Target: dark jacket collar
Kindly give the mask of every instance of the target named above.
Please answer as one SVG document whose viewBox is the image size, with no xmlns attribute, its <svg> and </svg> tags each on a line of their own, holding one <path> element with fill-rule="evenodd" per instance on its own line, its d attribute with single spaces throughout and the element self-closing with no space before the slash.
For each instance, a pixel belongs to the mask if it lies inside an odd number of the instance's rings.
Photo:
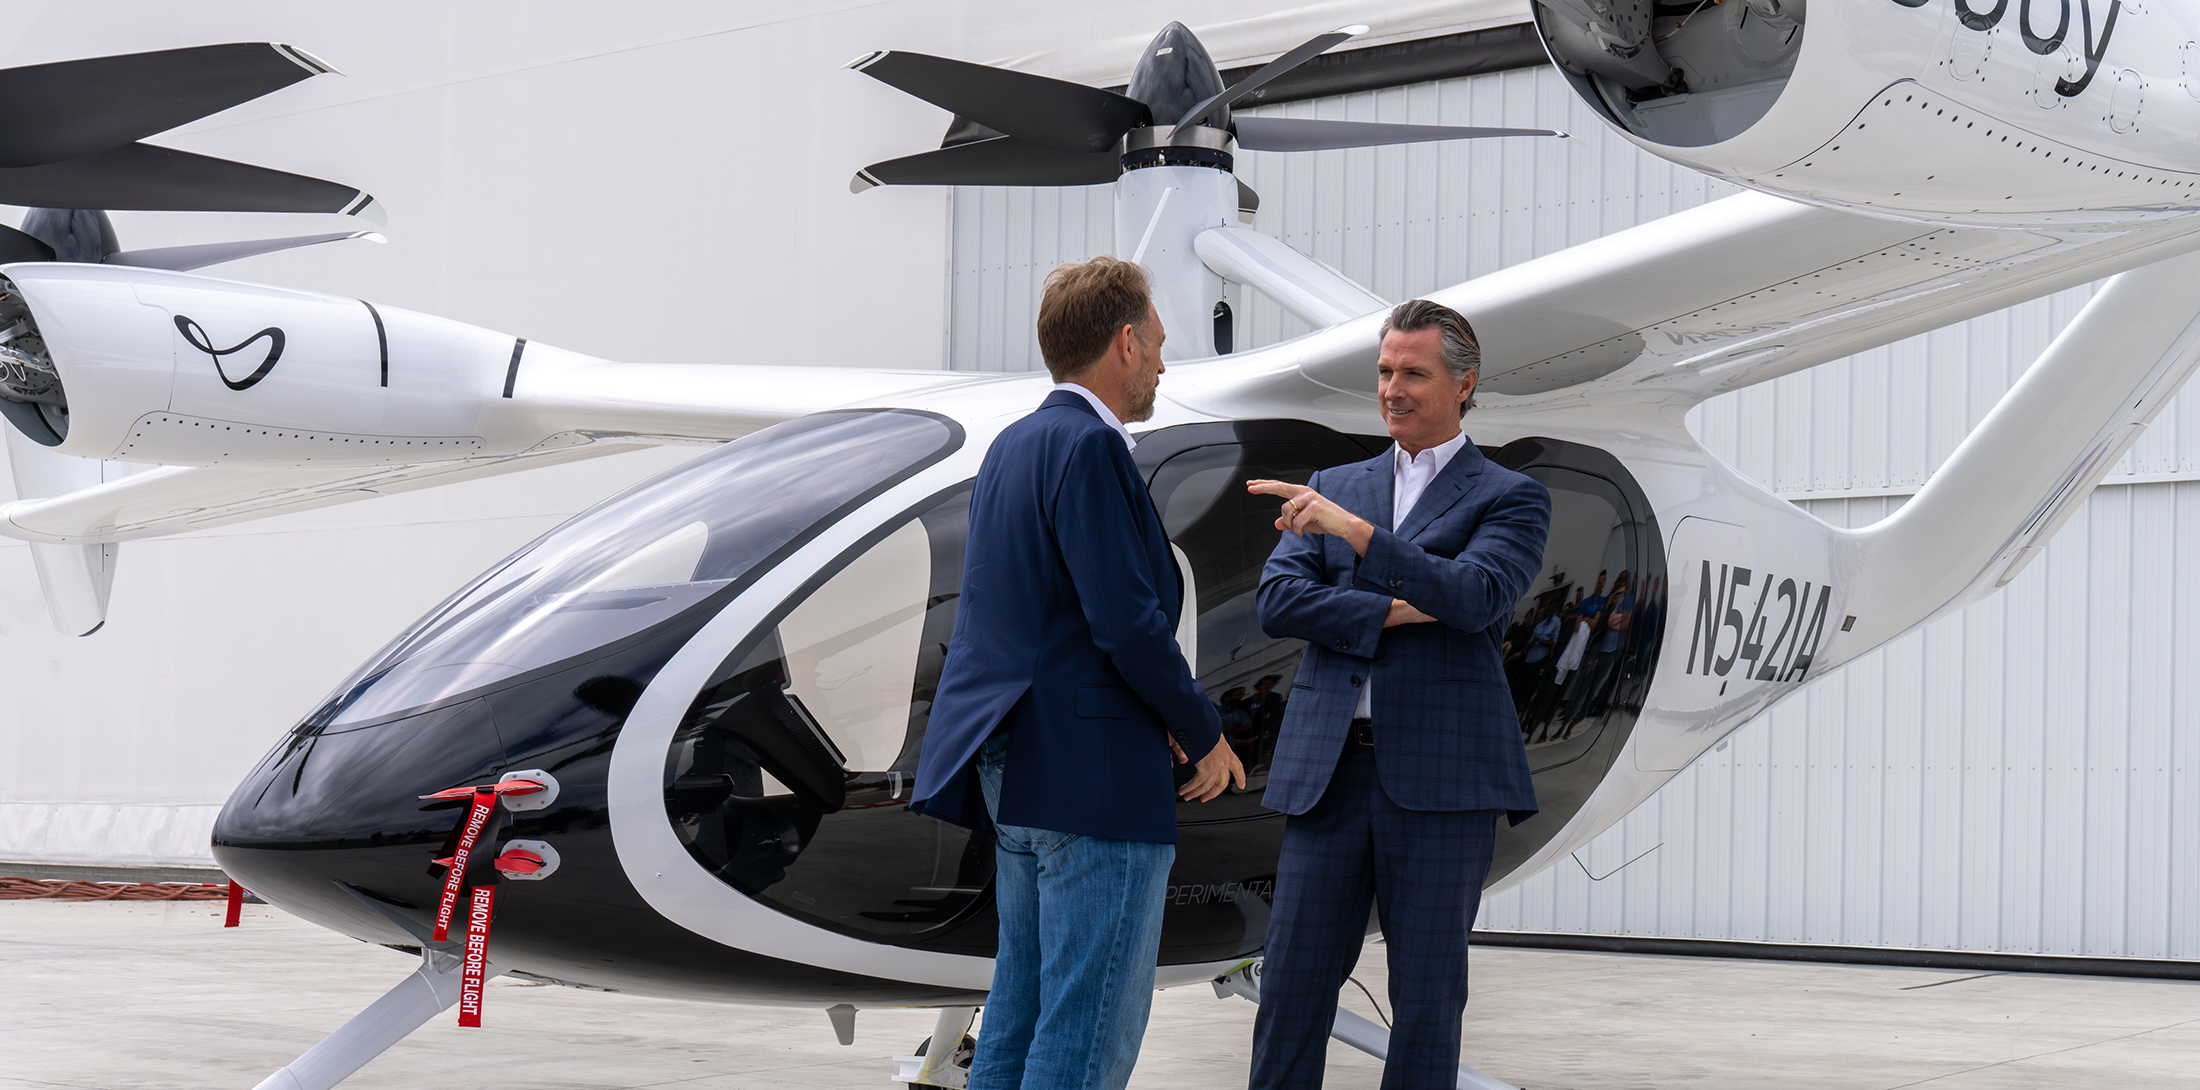
<svg viewBox="0 0 2200 1090">
<path fill-rule="evenodd" d="M 1042 402 L 1040 408 L 1067 406 L 1073 407 L 1086 415 L 1098 420 L 1098 414 L 1084 397 L 1067 390 L 1052 390 Z"/>
</svg>

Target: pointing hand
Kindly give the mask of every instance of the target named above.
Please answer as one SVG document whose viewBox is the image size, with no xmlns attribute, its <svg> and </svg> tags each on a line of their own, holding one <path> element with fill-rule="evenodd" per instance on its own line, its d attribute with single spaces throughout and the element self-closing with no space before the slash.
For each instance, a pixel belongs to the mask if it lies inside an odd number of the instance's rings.
<svg viewBox="0 0 2200 1090">
<path fill-rule="evenodd" d="M 1309 487 L 1276 480 L 1257 479 L 1246 482 L 1249 493 L 1274 495 L 1283 499 L 1284 503 L 1275 524 L 1278 530 L 1301 535 L 1315 533 L 1337 536 L 1351 545 L 1357 554 L 1364 556 L 1372 533 L 1372 525 Z"/>
</svg>

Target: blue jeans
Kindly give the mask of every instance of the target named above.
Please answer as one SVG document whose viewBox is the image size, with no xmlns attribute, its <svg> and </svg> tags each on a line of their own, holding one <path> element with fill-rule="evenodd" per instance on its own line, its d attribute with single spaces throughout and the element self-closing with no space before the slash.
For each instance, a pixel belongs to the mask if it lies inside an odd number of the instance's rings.
<svg viewBox="0 0 2200 1090">
<path fill-rule="evenodd" d="M 1150 1014 L 1167 879 L 1176 852 L 1173 844 L 1114 840 L 997 823 L 995 899 L 1000 921 L 999 953 L 969 1082 L 969 1090 L 1123 1090 L 1133 1069 Z M 978 769 L 989 814 L 997 816 L 1009 735 L 992 736 L 980 749 Z"/>
</svg>

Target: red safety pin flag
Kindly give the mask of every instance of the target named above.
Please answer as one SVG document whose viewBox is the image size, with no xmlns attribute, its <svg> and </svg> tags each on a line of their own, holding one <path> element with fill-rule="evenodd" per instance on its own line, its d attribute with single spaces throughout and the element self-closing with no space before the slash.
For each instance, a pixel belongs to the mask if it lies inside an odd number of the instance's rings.
<svg viewBox="0 0 2200 1090">
<path fill-rule="evenodd" d="M 228 884 L 226 914 L 224 928 L 233 928 L 240 926 L 241 912 L 245 890 L 237 881 L 231 880 Z"/>
<path fill-rule="evenodd" d="M 434 861 L 448 866 L 432 934 L 433 941 L 440 942 L 448 941 L 449 930 L 463 885 L 469 857 L 494 811 L 498 793 L 494 785 L 483 785 L 472 789 L 472 801 L 456 848 L 452 856 Z M 438 796 L 449 797 L 451 793 L 445 792 Z"/>
<path fill-rule="evenodd" d="M 539 793 L 545 790 L 544 785 L 536 781 L 524 779 L 510 779 L 493 784 L 452 788 L 418 797 L 424 800 L 445 799 L 465 797 L 482 790 L 491 790 L 498 796 L 509 795 L 523 795 Z"/>
<path fill-rule="evenodd" d="M 482 1003 L 486 964 L 486 951 L 493 908 L 494 886 L 472 887 L 466 926 L 466 934 L 462 964 L 462 980 L 458 1024 L 462 1027 L 480 1027 Z"/>
</svg>

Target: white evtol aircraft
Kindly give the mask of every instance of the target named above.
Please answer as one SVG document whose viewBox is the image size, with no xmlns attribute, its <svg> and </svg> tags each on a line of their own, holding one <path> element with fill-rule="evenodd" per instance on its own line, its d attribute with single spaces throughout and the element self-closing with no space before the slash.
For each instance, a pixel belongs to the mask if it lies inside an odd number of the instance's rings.
<svg viewBox="0 0 2200 1090">
<path fill-rule="evenodd" d="M 32 542 L 55 621 L 69 633 L 98 628 L 118 543 L 663 442 L 724 444 L 564 524 L 476 581 L 401 636 L 286 737 L 234 795 L 214 834 L 221 865 L 272 903 L 357 938 L 420 950 L 416 974 L 262 1086 L 328 1088 L 457 999 L 463 951 L 429 930 L 446 885 L 501 889 L 486 971 L 685 998 L 828 1007 L 844 1035 L 862 1005 L 939 1006 L 937 1041 L 960 1041 L 991 979 L 990 850 L 967 834 L 902 809 L 958 587 L 967 486 L 993 435 L 1040 400 L 1044 376 L 862 371 L 614 363 L 364 301 L 211 279 L 101 256 L 0 265 L 0 392 L 21 499 L 0 511 L 0 532 Z M 2200 9 L 2188 0 L 2059 0 L 1980 10 L 1956 0 L 1757 0 L 1689 8 L 1634 0 L 1539 0 L 1534 15 L 1551 57 L 1597 114 L 1646 151 L 1756 190 L 1434 293 L 1475 323 L 1486 357 L 1471 433 L 1496 459 L 1549 485 L 1556 513 L 1544 577 L 1514 617 L 1517 636 L 1573 609 L 1594 570 L 1621 571 L 1638 604 L 1622 649 L 1562 688 L 1526 669 L 1514 681 L 1544 813 L 1503 835 L 1489 888 L 1507 888 L 1588 843 L 1735 727 L 1824 671 L 2005 585 L 2032 559 L 2199 363 Z M 1169 28 L 1123 94 L 908 53 L 870 54 L 851 66 L 960 114 L 941 150 L 864 168 L 857 185 L 1114 183 L 1118 252 L 1153 268 L 1175 357 L 1137 451 L 1188 575 L 1183 650 L 1218 701 L 1245 712 L 1238 743 L 1258 775 L 1299 647 L 1260 634 L 1249 602 L 1275 531 L 1238 482 L 1304 474 L 1379 451 L 1373 362 L 1384 300 L 1238 222 L 1232 154 L 1511 134 L 1230 117 L 1261 72 L 1225 90 L 1190 32 Z M 1907 506 L 1874 527 L 1829 527 L 1712 458 L 1682 424 L 1701 400 L 2058 290 L 2114 276 Z M 1160 979 L 1253 994 L 1279 820 L 1252 792 L 1185 813 Z M 1320 329 L 1275 347 L 1230 353 L 1225 281 L 1263 292 Z M 467 803 L 418 797 L 505 779 L 535 784 L 494 810 L 478 852 L 446 883 Z M 917 1084 L 959 1086 L 966 1049 L 941 1047 L 904 1073 Z M 1340 1018 L 1340 1036 L 1380 1053 L 1381 1033 Z M 168 466 L 101 483 L 101 460 Z M 1284 56 L 1284 69 L 1351 36 L 1350 27 Z"/>
</svg>

